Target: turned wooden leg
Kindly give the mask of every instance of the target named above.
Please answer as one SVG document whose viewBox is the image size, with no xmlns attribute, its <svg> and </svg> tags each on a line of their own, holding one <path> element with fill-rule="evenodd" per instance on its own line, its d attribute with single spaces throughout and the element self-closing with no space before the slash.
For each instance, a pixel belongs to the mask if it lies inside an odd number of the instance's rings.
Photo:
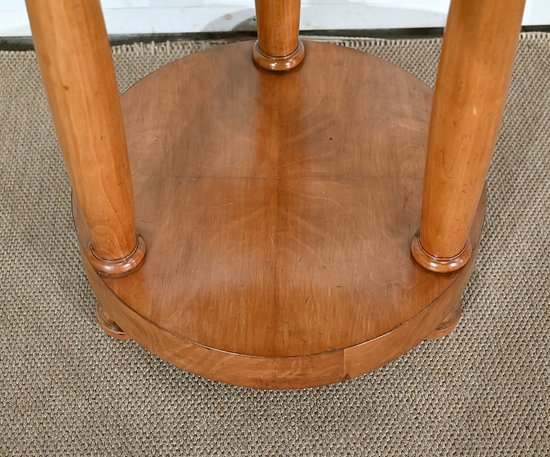
<svg viewBox="0 0 550 457">
<path fill-rule="evenodd" d="M 299 37 L 300 0 L 255 0 L 256 9 L 258 38 L 253 51 L 253 58 L 256 63 L 263 68 L 274 71 L 284 71 L 296 67 L 304 60 L 304 47 Z"/>
<path fill-rule="evenodd" d="M 426 269 L 437 272 L 450 272 L 461 268 L 469 261 L 472 249 L 468 236 L 483 189 L 504 108 L 512 70 L 525 0 L 494 1 L 490 0 L 453 0 L 450 9 L 443 44 L 432 109 L 424 183 L 422 214 L 420 229 L 412 244 L 411 250 L 416 261 Z"/>
<path fill-rule="evenodd" d="M 132 186 L 123 121 L 111 53 L 100 5 L 98 0 L 27 0 L 27 7 L 33 34 L 34 42 L 50 107 L 73 190 L 89 231 L 90 243 L 86 250 L 87 257 L 96 271 L 105 275 L 118 276 L 128 274 L 140 265 L 145 255 L 145 243 L 136 233 Z"/>
</svg>

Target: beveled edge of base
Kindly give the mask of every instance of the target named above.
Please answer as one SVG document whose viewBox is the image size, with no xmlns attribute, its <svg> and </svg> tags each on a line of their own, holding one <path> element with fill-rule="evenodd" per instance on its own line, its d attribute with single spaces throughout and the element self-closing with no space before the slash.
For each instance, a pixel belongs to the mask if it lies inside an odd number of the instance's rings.
<svg viewBox="0 0 550 457">
<path fill-rule="evenodd" d="M 145 258 L 146 250 L 146 246 L 145 241 L 141 235 L 137 235 L 136 244 L 133 251 L 123 258 L 114 260 L 104 259 L 97 255 L 91 244 L 87 247 L 86 254 L 88 260 L 96 272 L 101 275 L 111 277 L 120 277 L 128 275 L 139 268 L 142 264 Z"/>
<path fill-rule="evenodd" d="M 278 57 L 265 54 L 259 47 L 259 41 L 255 41 L 253 48 L 253 61 L 259 66 L 267 70 L 274 71 L 286 71 L 296 67 L 304 60 L 305 54 L 305 49 L 302 41 L 298 39 L 298 47 L 294 52 L 286 56 Z"/>
<path fill-rule="evenodd" d="M 468 263 L 472 256 L 472 245 L 468 237 L 466 240 L 465 245 L 461 251 L 456 255 L 451 257 L 441 257 L 435 256 L 430 253 L 422 246 L 419 232 L 417 232 L 413 238 L 411 245 L 411 254 L 418 264 L 427 270 L 438 273 L 450 273 L 461 269 Z"/>
</svg>

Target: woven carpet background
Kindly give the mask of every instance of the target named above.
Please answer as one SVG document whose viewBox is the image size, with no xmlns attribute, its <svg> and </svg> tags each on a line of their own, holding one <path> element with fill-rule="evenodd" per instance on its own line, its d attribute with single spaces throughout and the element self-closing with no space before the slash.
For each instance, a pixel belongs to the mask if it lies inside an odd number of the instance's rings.
<svg viewBox="0 0 550 457">
<path fill-rule="evenodd" d="M 549 350 L 550 346 L 549 294 L 550 104 L 550 34 L 533 33 L 522 35 L 508 104 L 488 182 L 488 212 L 476 270 L 463 298 L 464 315 L 454 334 L 441 340 L 425 342 L 405 356 L 378 371 L 338 385 L 299 391 L 258 391 L 211 382 L 172 367 L 131 342 L 119 342 L 104 335 L 94 321 L 95 300 L 83 273 L 71 220 L 69 186 L 48 111 L 33 52 L 0 52 L 0 455 L 113 456 L 169 455 L 204 456 L 550 456 Z M 388 58 L 433 86 L 441 40 L 393 40 L 337 39 L 332 41 Z M 113 48 L 121 90 L 164 63 L 215 44 L 210 41 L 129 45 Z"/>
</svg>

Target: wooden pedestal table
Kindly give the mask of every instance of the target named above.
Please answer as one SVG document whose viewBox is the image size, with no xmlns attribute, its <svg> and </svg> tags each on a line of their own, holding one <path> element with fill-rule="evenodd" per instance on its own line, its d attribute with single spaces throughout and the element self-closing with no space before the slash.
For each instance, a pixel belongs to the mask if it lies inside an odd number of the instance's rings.
<svg viewBox="0 0 550 457">
<path fill-rule="evenodd" d="M 145 78 L 118 99 L 110 51 L 98 1 L 94 0 L 27 0 L 35 43 L 51 108 L 74 191 L 73 209 L 86 272 L 98 299 L 98 319 L 106 332 L 118 338 L 130 338 L 176 366 L 222 382 L 261 388 L 302 388 L 350 379 L 388 363 L 425 339 L 449 334 L 460 316 L 460 298 L 473 269 L 485 207 L 483 185 L 505 101 L 521 19 L 523 1 L 461 0 L 451 6 L 435 93 L 416 78 L 388 62 L 351 49 L 298 40 L 299 1 L 257 1 L 259 40 L 215 48 L 172 62 Z"/>
</svg>

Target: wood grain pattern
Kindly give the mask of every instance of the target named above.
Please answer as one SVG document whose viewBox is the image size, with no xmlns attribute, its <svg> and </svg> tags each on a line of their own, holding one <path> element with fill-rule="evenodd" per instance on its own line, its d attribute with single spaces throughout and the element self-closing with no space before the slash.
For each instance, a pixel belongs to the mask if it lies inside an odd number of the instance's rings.
<svg viewBox="0 0 550 457">
<path fill-rule="evenodd" d="M 518 40 L 525 0 L 500 1 L 484 0 L 454 0 L 451 5 L 445 33 L 432 110 L 425 177 L 420 236 L 413 241 L 412 252 L 419 263 L 432 271 L 449 272 L 463 267 L 471 253 L 467 239 L 483 189 L 504 108 Z"/>
<path fill-rule="evenodd" d="M 302 62 L 305 55 L 303 43 L 299 39 L 300 0 L 255 0 L 256 11 L 258 39 L 253 49 L 253 59 L 260 67 L 273 71 L 284 71 L 294 68 Z"/>
<path fill-rule="evenodd" d="M 33 38 L 52 114 L 73 189 L 89 228 L 91 247 L 87 252 L 96 269 L 106 274 L 124 274 L 139 266 L 145 254 L 144 243 L 138 243 L 135 229 L 133 196 L 126 142 L 119 98 L 111 54 L 100 6 L 98 0 L 68 0 L 60 1 L 26 0 L 33 33 Z"/>
<path fill-rule="evenodd" d="M 148 242 L 148 261 L 131 276 L 115 279 L 101 278 L 87 265 L 87 274 L 105 312 L 125 331 L 127 335 L 163 358 L 183 368 L 220 381 L 262 388 L 297 388 L 330 383 L 356 376 L 389 362 L 426 338 L 454 309 L 470 275 L 472 264 L 455 274 L 437 275 L 419 267 L 409 254 L 409 243 L 420 221 L 421 193 L 432 91 L 408 73 L 373 56 L 328 44 L 306 43 L 307 59 L 295 70 L 284 75 L 259 69 L 250 62 L 251 42 L 216 48 L 175 61 L 150 75 L 124 94 L 122 99 L 136 199 L 137 226 Z M 485 205 L 482 200 L 469 236 L 476 251 Z M 79 206 L 75 200 L 75 219 L 82 246 L 86 246 L 88 235 Z"/>
</svg>

